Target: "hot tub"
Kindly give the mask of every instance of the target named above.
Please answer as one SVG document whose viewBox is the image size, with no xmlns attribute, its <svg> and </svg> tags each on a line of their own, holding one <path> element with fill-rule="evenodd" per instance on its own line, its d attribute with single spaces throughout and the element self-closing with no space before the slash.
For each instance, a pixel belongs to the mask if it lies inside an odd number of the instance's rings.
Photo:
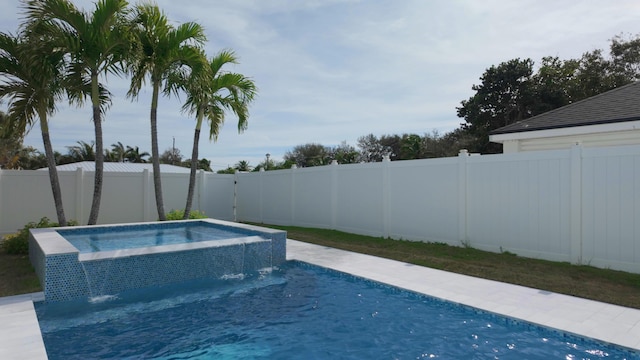
<svg viewBox="0 0 640 360">
<path fill-rule="evenodd" d="M 57 228 L 30 229 L 30 259 L 41 282 L 47 302 L 62 301 L 80 298 L 92 298 L 113 295 L 125 290 L 155 286 L 202 278 L 221 278 L 227 276 L 240 276 L 283 264 L 286 256 L 286 232 L 249 225 L 210 219 L 195 220 Z"/>
</svg>

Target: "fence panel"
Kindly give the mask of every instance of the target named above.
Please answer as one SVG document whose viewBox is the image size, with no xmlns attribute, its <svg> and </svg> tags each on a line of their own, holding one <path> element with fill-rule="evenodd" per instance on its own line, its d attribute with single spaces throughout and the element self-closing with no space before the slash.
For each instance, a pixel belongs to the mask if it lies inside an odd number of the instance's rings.
<svg viewBox="0 0 640 360">
<path fill-rule="evenodd" d="M 197 175 L 203 179 L 203 185 L 197 189 L 197 197 L 199 200 L 199 209 L 203 211 L 208 217 L 230 221 L 234 221 L 234 216 L 235 176 L 228 174 L 214 174 L 201 172 Z"/>
<path fill-rule="evenodd" d="M 291 190 L 294 194 L 293 205 L 293 224 L 308 227 L 331 228 L 332 222 L 332 179 L 330 170 L 330 166 L 323 166 L 314 168 L 294 169 L 294 182 Z M 266 189 L 265 190 L 270 191 L 273 189 Z"/>
<path fill-rule="evenodd" d="M 391 162 L 389 168 L 389 208 L 388 212 L 389 234 L 392 238 L 438 242 L 460 245 L 457 232 L 459 219 L 458 158 Z"/>
<path fill-rule="evenodd" d="M 570 198 L 570 151 L 542 152 L 470 157 L 467 169 L 467 233 L 469 245 L 491 251 L 508 251 L 531 257 L 541 257 L 553 260 L 569 261 L 571 256 L 570 241 L 570 219 L 571 215 Z"/>
<path fill-rule="evenodd" d="M 262 222 L 261 209 L 261 199 L 262 195 L 261 182 L 261 173 L 238 173 L 236 176 L 236 209 L 237 219 L 240 221 L 246 221 L 260 223 Z"/>
<path fill-rule="evenodd" d="M 292 169 L 287 171 L 274 171 L 264 172 L 260 174 L 262 179 L 263 188 L 262 197 L 262 218 L 264 223 L 286 225 L 292 222 L 292 173 Z"/>
<path fill-rule="evenodd" d="M 595 150 L 585 149 L 583 153 L 582 179 L 582 201 L 583 205 L 582 238 L 582 262 L 602 267 L 608 266 L 624 270 L 639 272 L 640 266 L 640 153 L 637 146 L 632 147 L 620 147 Z"/>
<path fill-rule="evenodd" d="M 328 198 L 333 199 L 332 222 L 326 225 L 339 230 L 374 236 L 384 236 L 384 195 L 386 191 L 383 179 L 383 167 L 373 164 L 342 165 L 329 165 L 328 173 L 333 176 Z"/>
</svg>

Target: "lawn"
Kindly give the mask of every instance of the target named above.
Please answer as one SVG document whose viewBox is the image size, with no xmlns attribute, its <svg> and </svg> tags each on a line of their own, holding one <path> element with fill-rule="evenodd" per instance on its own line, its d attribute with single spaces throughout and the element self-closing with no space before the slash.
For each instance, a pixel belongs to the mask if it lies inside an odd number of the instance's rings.
<svg viewBox="0 0 640 360">
<path fill-rule="evenodd" d="M 550 291 L 640 309 L 640 274 L 636 274 L 592 267 L 520 257 L 510 253 L 493 253 L 466 247 L 456 247 L 438 243 L 429 243 L 393 240 L 352 234 L 338 231 L 330 230 L 280 226 L 261 225 L 288 231 L 288 238 L 311 243 L 392 259 L 423 266 Z"/>
<path fill-rule="evenodd" d="M 38 278 L 37 278 L 27 255 L 8 255 L 4 251 L 0 251 L 0 297 L 19 294 L 41 291 Z"/>
<path fill-rule="evenodd" d="M 580 266 L 563 263 L 524 258 L 508 253 L 493 253 L 466 247 L 456 247 L 438 243 L 428 243 L 392 240 L 352 234 L 330 230 L 294 227 L 259 225 L 286 230 L 289 238 L 321 245 L 398 260 L 419 265 L 479 277 L 556 292 L 600 301 L 640 309 L 640 275 L 588 266 Z M 0 296 L 5 296 L 40 291 L 38 281 L 26 255 L 9 255 L 0 252 Z"/>
</svg>

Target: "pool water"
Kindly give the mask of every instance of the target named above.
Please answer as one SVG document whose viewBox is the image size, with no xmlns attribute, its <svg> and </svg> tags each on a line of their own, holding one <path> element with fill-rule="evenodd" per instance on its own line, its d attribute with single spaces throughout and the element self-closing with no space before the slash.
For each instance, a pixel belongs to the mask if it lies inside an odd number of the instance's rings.
<svg viewBox="0 0 640 360">
<path fill-rule="evenodd" d="M 640 358 L 640 353 L 490 314 L 326 269 L 297 262 L 289 262 L 274 272 L 214 280 L 205 280 L 144 290 L 137 290 L 98 299 L 35 305 L 49 359 L 133 359 L 144 358 L 167 359 L 417 359 L 428 358 L 451 359 L 627 359 Z"/>
<path fill-rule="evenodd" d="M 191 224 L 177 224 L 152 227 L 148 225 L 112 227 L 108 228 L 88 228 L 65 230 L 56 230 L 61 235 L 82 253 L 86 253 L 167 245 L 235 238 L 247 236 L 248 231 L 241 231 L 237 229 L 222 227 L 196 222 Z"/>
</svg>

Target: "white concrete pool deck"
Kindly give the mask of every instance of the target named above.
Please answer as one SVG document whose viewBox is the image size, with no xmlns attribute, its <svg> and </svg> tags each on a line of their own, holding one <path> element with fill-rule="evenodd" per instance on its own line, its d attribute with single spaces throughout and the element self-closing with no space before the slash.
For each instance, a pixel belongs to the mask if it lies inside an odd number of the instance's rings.
<svg viewBox="0 0 640 360">
<path fill-rule="evenodd" d="M 287 259 L 301 261 L 367 278 L 384 283 L 495 313 L 502 314 L 537 324 L 627 347 L 640 350 L 640 310 L 634 309 L 518 286 L 437 270 L 386 259 L 291 240 L 287 240 Z M 0 359 L 47 359 L 32 301 L 42 300 L 42 292 L 10 297 L 0 298 Z"/>
</svg>

